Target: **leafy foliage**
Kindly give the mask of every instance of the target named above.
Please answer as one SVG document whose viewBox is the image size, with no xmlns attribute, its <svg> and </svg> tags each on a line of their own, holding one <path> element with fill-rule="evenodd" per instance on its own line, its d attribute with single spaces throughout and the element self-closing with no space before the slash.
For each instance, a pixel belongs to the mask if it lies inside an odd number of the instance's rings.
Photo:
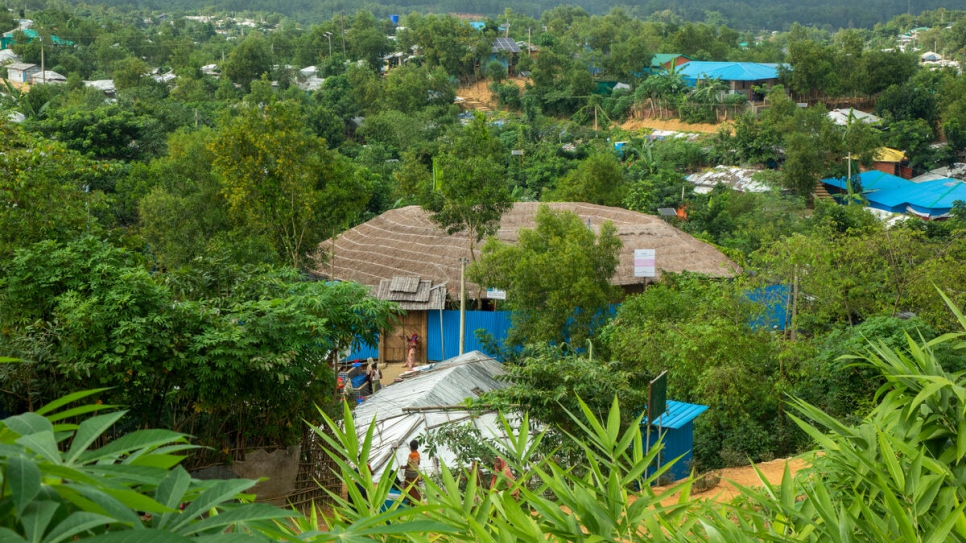
<svg viewBox="0 0 966 543">
<path fill-rule="evenodd" d="M 568 340 L 579 346 L 608 318 L 609 304 L 617 300 L 617 291 L 610 281 L 616 268 L 621 244 L 613 224 L 608 221 L 599 226 L 599 235 L 587 227 L 575 213 L 568 211 L 557 212 L 546 206 L 540 206 L 536 215 L 536 229 L 520 229 L 518 244 L 509 245 L 492 238 L 484 245 L 482 258 L 469 268 L 469 277 L 478 284 L 507 290 L 507 303 L 512 311 L 512 325 L 507 342 L 511 345 L 539 342 L 553 342 L 561 344 Z M 560 273 L 547 273 L 553 269 Z"/>
<path fill-rule="evenodd" d="M 326 284 L 301 280 L 294 271 L 253 269 L 220 286 L 223 294 L 214 297 L 208 289 L 156 280 L 133 255 L 91 237 L 63 245 L 47 241 L 20 252 L 4 269 L 5 280 L 0 286 L 0 319 L 4 332 L 0 339 L 4 352 L 15 353 L 25 360 L 16 380 L 7 381 L 14 396 L 3 398 L 14 411 L 35 406 L 88 383 L 116 387 L 104 395 L 114 402 L 130 406 L 139 426 L 171 425 L 176 429 L 214 427 L 202 435 L 219 443 L 224 435 L 243 435 L 248 443 L 288 444 L 302 435 L 296 421 L 311 414 L 315 403 L 322 403 L 334 391 L 334 374 L 327 363 L 330 353 L 342 350 L 358 340 L 374 342 L 378 330 L 389 325 L 398 313 L 394 305 L 369 298 L 366 288 L 353 283 Z M 261 420 L 255 428 L 240 421 Z M 225 424 L 226 417 L 238 423 Z"/>
<path fill-rule="evenodd" d="M 241 220 L 268 233 L 280 257 L 298 269 L 305 261 L 309 251 L 314 251 L 320 241 L 328 234 L 334 234 L 361 210 L 371 196 L 371 187 L 350 162 L 329 152 L 321 139 L 300 128 L 299 106 L 291 102 L 277 102 L 266 106 L 265 111 L 252 107 L 245 109 L 239 117 L 231 121 L 211 144 L 214 170 L 221 176 L 230 212 Z"/>
<path fill-rule="evenodd" d="M 291 514 L 270 505 L 249 503 L 243 493 L 255 484 L 255 480 L 198 481 L 177 465 L 184 457 L 184 453 L 194 448 L 183 434 L 161 429 L 136 431 L 116 436 L 109 443 L 95 446 L 109 436 L 125 414 L 99 403 L 70 407 L 75 402 L 105 392 L 103 388 L 67 395 L 37 410 L 0 420 L 0 533 L 5 541 L 51 543 L 81 539 L 100 542 L 123 541 L 136 537 L 148 541 L 206 541 L 214 537 L 226 541 L 269 541 L 268 533 L 274 532 L 274 521 L 287 518 Z M 83 419 L 77 424 L 69 421 Z"/>
</svg>

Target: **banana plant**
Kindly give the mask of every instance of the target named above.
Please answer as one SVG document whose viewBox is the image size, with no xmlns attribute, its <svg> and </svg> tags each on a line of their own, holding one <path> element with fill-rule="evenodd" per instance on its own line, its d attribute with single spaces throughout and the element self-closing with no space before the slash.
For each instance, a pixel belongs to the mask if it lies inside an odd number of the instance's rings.
<svg viewBox="0 0 966 543">
<path fill-rule="evenodd" d="M 256 483 L 250 480 L 196 481 L 179 465 L 187 451 L 195 448 L 184 434 L 162 429 L 146 429 L 120 434 L 115 430 L 126 412 L 98 403 L 71 405 L 106 390 L 98 389 L 73 393 L 34 411 L 0 420 L 0 541 L 15 543 L 61 543 L 81 539 L 105 543 L 134 541 L 138 543 L 204 541 L 267 541 L 277 535 L 274 520 L 288 518 L 292 513 L 267 504 L 249 503 L 251 497 L 243 494 Z"/>
</svg>

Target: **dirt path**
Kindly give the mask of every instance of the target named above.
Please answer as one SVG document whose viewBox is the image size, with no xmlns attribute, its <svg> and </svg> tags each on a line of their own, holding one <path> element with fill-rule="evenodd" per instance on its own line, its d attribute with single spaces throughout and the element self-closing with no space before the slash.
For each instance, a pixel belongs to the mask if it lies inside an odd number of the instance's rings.
<svg viewBox="0 0 966 543">
<path fill-rule="evenodd" d="M 729 468 L 722 470 L 720 483 L 711 489 L 698 493 L 692 491 L 692 498 L 697 499 L 711 500 L 720 503 L 730 502 L 741 493 L 736 485 L 747 487 L 762 487 L 761 483 L 757 474 L 752 466 Z M 808 465 L 804 460 L 794 458 L 792 459 L 782 459 L 756 464 L 757 467 L 771 484 L 781 484 L 786 464 L 787 463 L 792 476 Z M 665 499 L 663 503 L 667 505 L 676 503 L 676 495 Z M 659 491 L 660 487 L 654 490 Z"/>
</svg>

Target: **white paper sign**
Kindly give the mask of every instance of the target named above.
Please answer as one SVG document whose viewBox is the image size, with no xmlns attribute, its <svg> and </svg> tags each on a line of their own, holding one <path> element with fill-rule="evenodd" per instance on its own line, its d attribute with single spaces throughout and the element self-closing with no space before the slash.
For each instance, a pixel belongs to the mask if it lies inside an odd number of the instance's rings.
<svg viewBox="0 0 966 543">
<path fill-rule="evenodd" d="M 636 249 L 634 252 L 634 277 L 656 277 L 655 256 L 655 249 Z"/>
</svg>

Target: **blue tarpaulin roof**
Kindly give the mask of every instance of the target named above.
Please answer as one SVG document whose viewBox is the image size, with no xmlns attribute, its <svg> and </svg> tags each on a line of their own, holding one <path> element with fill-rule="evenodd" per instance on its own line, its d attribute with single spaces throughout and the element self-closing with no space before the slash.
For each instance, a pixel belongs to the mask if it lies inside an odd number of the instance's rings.
<svg viewBox="0 0 966 543">
<path fill-rule="evenodd" d="M 677 73 L 682 74 L 684 82 L 693 87 L 698 80 L 719 79 L 726 81 L 762 81 L 778 78 L 778 64 L 755 63 L 749 62 L 726 62 L 692 61 L 677 67 Z"/>
<path fill-rule="evenodd" d="M 955 201 L 960 200 L 966 202 L 966 183 L 952 178 L 946 178 L 916 183 L 884 172 L 872 170 L 858 174 L 864 196 L 869 202 L 870 207 L 896 213 L 911 212 L 929 218 L 937 218 L 949 213 Z M 846 178 L 831 178 L 821 181 L 826 185 L 846 191 Z"/>
<path fill-rule="evenodd" d="M 671 400 L 667 400 L 667 409 L 661 418 L 656 419 L 652 424 L 661 426 L 666 429 L 679 429 L 683 427 L 709 408 L 708 406 L 693 404 Z"/>
</svg>

